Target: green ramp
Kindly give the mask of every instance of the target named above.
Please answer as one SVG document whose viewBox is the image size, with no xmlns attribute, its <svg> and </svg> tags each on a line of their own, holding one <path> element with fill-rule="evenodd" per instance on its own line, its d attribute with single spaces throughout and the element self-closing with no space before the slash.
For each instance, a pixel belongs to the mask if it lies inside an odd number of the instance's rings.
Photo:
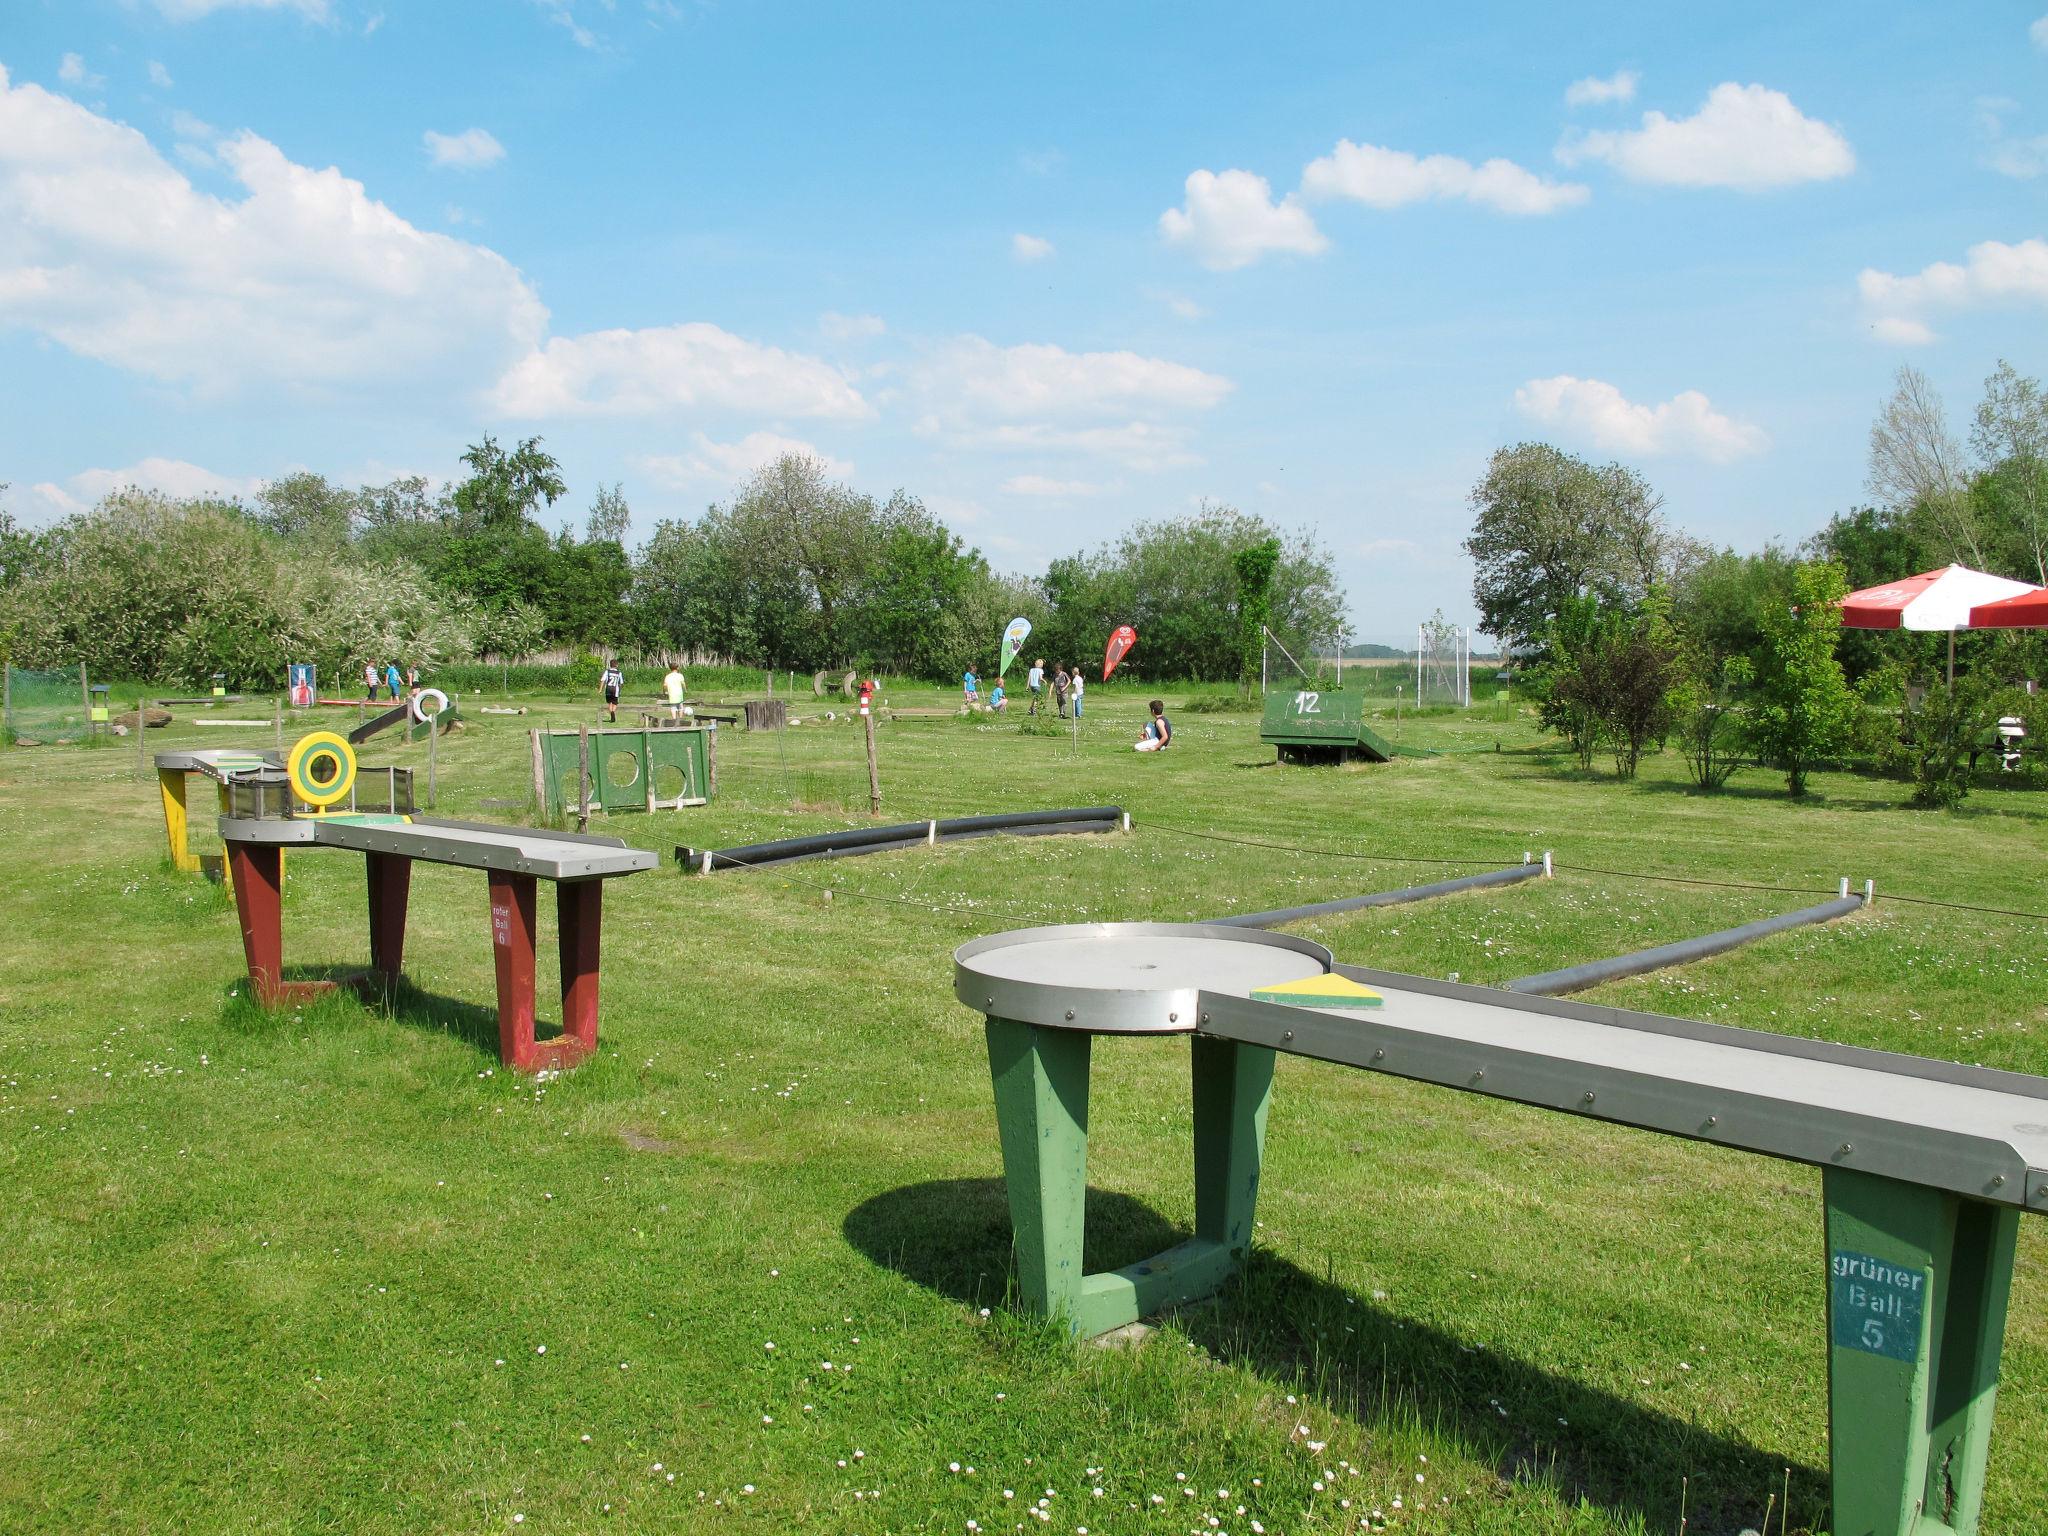
<svg viewBox="0 0 2048 1536">
<path fill-rule="evenodd" d="M 1339 689 L 1274 690 L 1266 693 L 1260 741 L 1275 746 L 1282 762 L 1340 762 L 1353 757 L 1382 763 L 1399 756 L 1436 756 L 1435 752 L 1391 743 L 1365 724 L 1366 699 L 1362 691 Z"/>
</svg>

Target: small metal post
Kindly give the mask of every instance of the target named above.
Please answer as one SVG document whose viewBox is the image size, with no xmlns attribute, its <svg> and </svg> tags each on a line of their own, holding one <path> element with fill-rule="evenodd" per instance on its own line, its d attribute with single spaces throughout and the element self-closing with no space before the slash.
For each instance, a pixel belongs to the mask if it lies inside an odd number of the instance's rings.
<svg viewBox="0 0 2048 1536">
<path fill-rule="evenodd" d="M 926 846 L 935 846 L 938 840 L 937 827 L 938 823 L 936 819 L 932 819 L 928 821 Z"/>
<path fill-rule="evenodd" d="M 587 831 L 590 809 L 589 730 L 587 724 L 579 725 L 579 807 L 578 832 Z"/>
<path fill-rule="evenodd" d="M 542 731 L 537 729 L 529 732 L 531 755 L 531 773 L 536 815 L 544 817 L 548 814 L 549 806 L 547 754 Z"/>
<path fill-rule="evenodd" d="M 149 759 L 146 744 L 146 719 L 148 706 L 146 699 L 138 698 L 135 715 L 135 731 L 137 743 L 136 776 L 141 779 L 147 776 Z"/>
<path fill-rule="evenodd" d="M 430 812 L 435 809 L 437 796 L 437 743 L 439 733 L 436 720 L 430 716 L 427 721 L 428 739 L 428 773 L 427 807 Z"/>
<path fill-rule="evenodd" d="M 1544 878 L 1549 878 L 1554 874 L 1552 850 L 1546 849 L 1543 855 Z"/>
<path fill-rule="evenodd" d="M 873 713 L 871 709 L 863 711 L 863 717 L 870 797 L 870 815 L 878 815 L 881 808 L 881 792 L 879 779 Z"/>
</svg>

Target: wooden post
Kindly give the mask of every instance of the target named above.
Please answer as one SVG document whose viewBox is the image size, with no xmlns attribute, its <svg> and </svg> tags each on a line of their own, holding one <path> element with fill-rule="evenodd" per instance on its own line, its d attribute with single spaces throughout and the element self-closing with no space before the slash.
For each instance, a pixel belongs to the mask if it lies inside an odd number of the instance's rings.
<svg viewBox="0 0 2048 1536">
<path fill-rule="evenodd" d="M 274 743 L 277 749 L 282 750 L 284 744 L 283 740 L 282 717 L 283 703 L 281 699 L 274 702 L 273 713 Z"/>
<path fill-rule="evenodd" d="M 147 700 L 139 697 L 135 713 L 136 717 L 135 732 L 137 743 L 136 774 L 137 778 L 146 778 L 148 773 L 149 759 L 146 743 L 146 730 Z"/>
<path fill-rule="evenodd" d="M 705 782 L 703 792 L 707 800 L 716 796 L 717 774 L 716 756 L 717 744 L 717 723 L 712 721 L 703 726 L 706 761 Z"/>
<path fill-rule="evenodd" d="M 547 756 L 542 731 L 536 729 L 529 732 L 531 753 L 532 788 L 535 804 L 535 815 L 543 818 L 548 814 L 549 806 Z"/>
<path fill-rule="evenodd" d="M 656 809 L 651 728 L 643 723 L 640 767 L 643 784 L 644 810 L 651 813 Z"/>
<path fill-rule="evenodd" d="M 881 807 L 881 793 L 876 752 L 874 718 L 871 709 L 863 714 L 870 797 L 870 815 L 878 815 Z"/>
<path fill-rule="evenodd" d="M 11 705 L 11 660 L 0 656 L 0 748 L 11 747 L 12 712 Z"/>
<path fill-rule="evenodd" d="M 90 692 L 86 664 L 82 660 L 79 666 L 79 676 L 82 704 L 89 731 L 91 716 Z"/>
<path fill-rule="evenodd" d="M 587 831 L 590 809 L 589 729 L 587 724 L 579 725 L 579 801 L 578 832 Z"/>
<path fill-rule="evenodd" d="M 436 727 L 437 721 L 430 716 L 427 722 L 428 736 L 428 774 L 427 807 L 430 812 L 436 808 L 437 788 L 437 743 L 440 732 Z"/>
</svg>

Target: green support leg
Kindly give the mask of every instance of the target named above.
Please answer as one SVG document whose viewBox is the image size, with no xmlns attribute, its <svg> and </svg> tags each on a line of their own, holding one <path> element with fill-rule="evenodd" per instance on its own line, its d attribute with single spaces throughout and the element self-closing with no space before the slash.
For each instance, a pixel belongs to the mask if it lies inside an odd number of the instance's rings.
<svg viewBox="0 0 2048 1536">
<path fill-rule="evenodd" d="M 1061 1319 L 1076 1336 L 1093 1337 L 1176 1303 L 1213 1294 L 1239 1266 L 1251 1237 L 1274 1058 L 1272 1049 L 1196 1037 L 1193 1046 L 1197 1236 L 1167 1251 L 1119 1270 L 1088 1274 L 1083 1263 L 1090 1035 L 989 1018 L 987 1035 L 1023 1300 L 1031 1310 Z"/>
<path fill-rule="evenodd" d="M 1974 1201 L 1928 1188 L 1842 1168 L 1827 1168 L 1823 1175 L 1829 1257 L 1830 1433 L 1834 1536 L 1973 1536 L 1978 1527 L 2019 1212 L 2014 1207 Z"/>
</svg>

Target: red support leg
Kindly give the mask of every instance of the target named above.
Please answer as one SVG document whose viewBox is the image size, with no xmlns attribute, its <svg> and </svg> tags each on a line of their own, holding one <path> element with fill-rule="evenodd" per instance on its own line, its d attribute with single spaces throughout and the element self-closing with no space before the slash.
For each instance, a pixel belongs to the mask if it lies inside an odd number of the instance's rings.
<svg viewBox="0 0 2048 1536">
<path fill-rule="evenodd" d="M 602 880 L 557 882 L 558 937 L 563 1033 L 559 1043 L 560 1064 L 567 1067 L 595 1052 L 597 1043 Z"/>
<path fill-rule="evenodd" d="M 489 872 L 492 937 L 498 996 L 501 1062 L 518 1070 L 533 1071 L 545 1064 L 535 1044 L 536 879 L 530 875 L 494 870 Z"/>
<path fill-rule="evenodd" d="M 226 854 L 233 885 L 249 976 L 255 1000 L 266 1009 L 315 996 L 332 988 L 333 982 L 286 982 L 282 979 L 281 922 L 282 853 L 278 846 L 232 842 L 227 844 Z"/>
<path fill-rule="evenodd" d="M 266 1008 L 277 1006 L 281 999 L 281 860 L 276 846 L 229 842 L 226 850 L 249 978 L 256 1002 Z"/>
<path fill-rule="evenodd" d="M 412 859 L 401 855 L 369 853 L 366 857 L 371 966 L 378 979 L 387 987 L 395 984 L 402 969 Z"/>
</svg>

